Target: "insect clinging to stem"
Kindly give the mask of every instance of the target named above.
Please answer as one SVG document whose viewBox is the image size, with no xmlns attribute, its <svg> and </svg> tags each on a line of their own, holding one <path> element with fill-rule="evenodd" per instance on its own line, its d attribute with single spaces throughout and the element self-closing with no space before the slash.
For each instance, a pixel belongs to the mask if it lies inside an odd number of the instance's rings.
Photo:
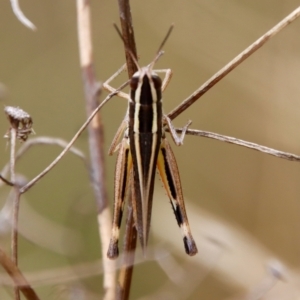
<svg viewBox="0 0 300 300">
<path fill-rule="evenodd" d="M 186 131 L 191 122 L 190 120 L 184 127 L 182 133 L 178 136 L 169 118 L 163 113 L 162 102 L 162 93 L 168 85 L 172 74 L 170 69 L 153 70 L 155 63 L 163 53 L 162 48 L 170 35 L 174 26 L 172 25 L 158 49 L 154 58 L 150 64 L 144 67 L 140 67 L 135 57 L 129 49 L 126 50 L 134 62 L 138 70 L 129 81 L 130 87 L 130 95 L 120 92 L 118 95 L 128 100 L 128 109 L 125 117 L 116 133 L 109 151 L 110 155 L 118 151 L 115 174 L 114 203 L 114 212 L 111 238 L 107 256 L 113 259 L 119 255 L 118 245 L 119 235 L 126 193 L 130 185 L 135 224 L 143 251 L 145 251 L 148 240 L 151 217 L 155 174 L 157 169 L 171 203 L 178 224 L 182 232 L 185 250 L 188 255 L 195 255 L 198 251 L 194 240 L 192 236 L 186 212 L 179 173 L 175 157 L 165 134 L 165 128 L 168 128 L 176 145 L 182 145 Z M 103 84 L 104 88 L 111 92 L 116 90 L 108 84 L 121 72 L 118 72 Z M 165 73 L 165 79 L 161 80 L 157 73 Z M 124 43 L 123 37 L 116 25 L 115 26 Z M 119 143 L 122 133 L 123 137 Z"/>
</svg>

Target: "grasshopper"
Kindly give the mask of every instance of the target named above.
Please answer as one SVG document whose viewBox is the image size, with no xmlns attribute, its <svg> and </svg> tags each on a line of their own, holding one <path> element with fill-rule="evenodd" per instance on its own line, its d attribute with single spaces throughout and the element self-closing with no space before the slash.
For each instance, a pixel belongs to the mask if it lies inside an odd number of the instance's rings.
<svg viewBox="0 0 300 300">
<path fill-rule="evenodd" d="M 171 79 L 172 73 L 170 69 L 158 70 L 153 70 L 154 65 L 162 54 L 162 49 L 173 28 L 172 25 L 160 46 L 153 61 L 147 67 L 140 67 L 134 55 L 128 50 L 138 69 L 129 81 L 130 87 L 130 95 L 119 91 L 118 95 L 128 100 L 128 109 L 125 117 L 116 133 L 109 151 L 110 156 L 118 150 L 115 174 L 114 203 L 114 212 L 111 238 L 107 256 L 112 259 L 116 258 L 119 253 L 118 246 L 119 234 L 123 212 L 126 193 L 130 185 L 135 225 L 142 248 L 145 252 L 148 240 L 151 217 L 154 185 L 156 170 L 157 168 L 173 209 L 178 224 L 182 231 L 184 245 L 186 253 L 191 256 L 197 254 L 197 248 L 192 236 L 186 212 L 179 173 L 175 157 L 170 145 L 165 136 L 165 128 L 168 128 L 176 145 L 182 145 L 186 131 L 191 122 L 190 120 L 184 128 L 180 136 L 178 136 L 169 118 L 163 113 L 162 102 L 162 94 Z M 104 88 L 111 92 L 116 91 L 109 83 L 121 72 L 120 70 L 103 84 Z M 161 80 L 157 73 L 165 73 L 165 79 Z M 122 39 L 122 34 L 118 32 Z"/>
</svg>

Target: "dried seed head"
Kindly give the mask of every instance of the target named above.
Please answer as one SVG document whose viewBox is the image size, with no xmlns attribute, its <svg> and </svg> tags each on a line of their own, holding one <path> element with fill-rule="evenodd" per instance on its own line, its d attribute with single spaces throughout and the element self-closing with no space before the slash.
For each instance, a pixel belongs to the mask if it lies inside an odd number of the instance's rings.
<svg viewBox="0 0 300 300">
<path fill-rule="evenodd" d="M 33 133 L 34 135 L 34 131 L 32 127 L 33 123 L 31 116 L 26 112 L 20 108 L 19 107 L 5 106 L 4 111 L 7 116 L 11 126 L 10 128 L 4 136 L 5 138 L 9 138 L 10 136 L 10 129 L 12 128 L 16 130 L 17 132 L 17 138 L 23 141 L 26 141 L 29 135 Z"/>
</svg>

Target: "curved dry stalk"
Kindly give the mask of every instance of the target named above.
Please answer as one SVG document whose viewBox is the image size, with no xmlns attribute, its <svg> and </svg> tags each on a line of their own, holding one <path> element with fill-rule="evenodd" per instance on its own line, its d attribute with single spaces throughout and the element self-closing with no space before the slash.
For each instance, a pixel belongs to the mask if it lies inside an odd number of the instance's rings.
<svg viewBox="0 0 300 300">
<path fill-rule="evenodd" d="M 39 137 L 32 138 L 26 141 L 26 143 L 22 144 L 22 145 L 16 154 L 16 160 L 18 160 L 27 150 L 33 146 L 40 145 L 56 145 L 61 147 L 64 148 L 67 146 L 68 142 L 60 138 L 43 136 L 39 136 Z M 69 151 L 80 158 L 86 163 L 86 159 L 85 155 L 79 148 L 72 146 Z"/>
<path fill-rule="evenodd" d="M 224 142 L 241 146 L 262 152 L 280 158 L 292 161 L 295 161 L 300 162 L 300 156 L 291 153 L 285 152 L 271 148 L 258 144 L 233 137 L 223 135 L 207 131 L 198 130 L 192 129 L 187 129 L 186 134 L 214 139 Z M 181 133 L 183 129 L 181 127 L 180 129 L 176 129 L 176 132 Z"/>
<path fill-rule="evenodd" d="M 13 187 L 14 185 L 15 184 L 11 182 L 5 178 L 0 174 L 0 178 L 1 180 L 2 181 L 6 184 Z M 1 181 L 0 183 L 1 186 Z"/>
<path fill-rule="evenodd" d="M 291 23 L 300 16 L 300 6 L 290 14 L 276 25 L 270 30 L 258 39 L 226 65 L 220 70 L 216 73 L 194 92 L 189 96 L 178 106 L 169 113 L 168 116 L 171 120 L 174 119 L 184 111 L 209 90 L 224 77 L 250 56 L 252 54 L 261 47 L 271 38 L 281 31 L 284 28 Z"/>
<path fill-rule="evenodd" d="M 14 283 L 14 286 L 20 290 L 27 300 L 39 300 L 38 296 L 27 281 L 21 272 L 16 265 L 7 255 L 0 247 L 0 263 L 12 279 Z"/>
<path fill-rule="evenodd" d="M 58 138 L 51 137 L 47 137 L 39 136 L 41 137 L 32 138 L 26 141 L 26 143 L 23 143 L 16 153 L 15 158 L 15 162 L 17 162 L 32 146 L 41 145 L 56 145 L 65 148 L 68 144 L 65 140 Z M 10 166 L 8 162 L 3 168 L 1 171 L 0 179 L 6 184 L 11 186 L 15 185 L 11 182 L 4 178 L 8 173 Z M 84 163 L 87 164 L 86 159 L 84 154 L 80 149 L 73 146 L 72 146 L 69 151 L 83 160 Z M 2 181 L 1 183 L 0 181 L 0 188 L 3 184 Z"/>
<path fill-rule="evenodd" d="M 12 8 L 13 11 L 18 20 L 24 25 L 34 31 L 37 29 L 35 25 L 26 17 L 20 8 L 18 0 L 10 0 Z"/>
</svg>

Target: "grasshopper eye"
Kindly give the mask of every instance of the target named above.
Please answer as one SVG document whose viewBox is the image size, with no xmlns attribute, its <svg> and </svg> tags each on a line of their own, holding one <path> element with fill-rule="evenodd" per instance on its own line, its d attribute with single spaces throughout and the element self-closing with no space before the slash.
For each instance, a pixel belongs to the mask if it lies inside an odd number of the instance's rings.
<svg viewBox="0 0 300 300">
<path fill-rule="evenodd" d="M 160 90 L 162 85 L 162 81 L 160 77 L 157 75 L 152 75 L 152 79 L 154 86 L 156 90 Z"/>
<path fill-rule="evenodd" d="M 135 91 L 137 89 L 139 81 L 139 77 L 137 76 L 133 76 L 130 81 L 130 86 L 131 90 Z"/>
</svg>

